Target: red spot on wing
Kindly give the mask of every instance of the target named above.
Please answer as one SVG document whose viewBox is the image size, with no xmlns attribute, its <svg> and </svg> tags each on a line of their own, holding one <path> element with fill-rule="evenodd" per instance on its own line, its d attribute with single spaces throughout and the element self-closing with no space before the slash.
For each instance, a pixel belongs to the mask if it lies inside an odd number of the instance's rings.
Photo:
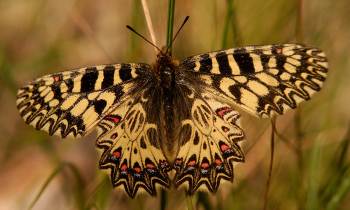
<svg viewBox="0 0 350 210">
<path fill-rule="evenodd" d="M 282 49 L 276 49 L 276 53 L 279 54 L 282 52 Z"/>
<path fill-rule="evenodd" d="M 55 75 L 54 79 L 56 82 L 60 81 L 60 77 L 56 76 Z"/>
<path fill-rule="evenodd" d="M 224 132 L 230 131 L 228 130 L 230 129 L 224 126 L 222 127 L 224 128 L 222 128 Z"/>
<path fill-rule="evenodd" d="M 135 169 L 134 167 L 134 171 L 137 173 L 140 173 L 141 171 L 141 169 L 137 167 Z"/>
<path fill-rule="evenodd" d="M 146 164 L 146 167 L 152 169 L 156 167 L 152 164 Z"/>
<path fill-rule="evenodd" d="M 221 151 L 223 152 L 227 150 L 228 148 L 229 150 L 229 146 L 225 145 L 227 144 L 222 144 L 221 147 Z"/>
<path fill-rule="evenodd" d="M 179 164 L 183 163 L 182 162 L 182 160 L 176 160 L 175 162 Z"/>
<path fill-rule="evenodd" d="M 201 166 L 203 168 L 208 168 L 209 166 L 209 164 L 207 163 L 202 163 Z"/>
<path fill-rule="evenodd" d="M 188 166 L 194 166 L 196 162 L 194 159 L 192 162 L 191 160 L 188 164 Z"/>
<path fill-rule="evenodd" d="M 114 156 L 118 158 L 120 157 L 120 152 L 117 151 L 113 153 Z"/>
<path fill-rule="evenodd" d="M 106 116 L 108 117 L 105 117 L 105 119 L 109 119 L 114 121 L 116 125 L 117 124 L 118 124 L 120 120 L 121 119 L 114 117 L 110 116 Z"/>
<path fill-rule="evenodd" d="M 219 159 L 216 159 L 215 161 L 216 165 L 221 165 L 222 163 L 223 162 Z"/>
<path fill-rule="evenodd" d="M 117 136 L 118 135 L 114 134 L 111 136 L 111 139 L 115 139 Z"/>
<path fill-rule="evenodd" d="M 223 117 L 224 113 L 228 111 L 232 111 L 234 109 L 230 108 L 226 108 L 224 109 L 223 109 L 217 112 L 217 114 L 221 117 Z"/>
<path fill-rule="evenodd" d="M 125 171 L 127 169 L 127 165 L 122 165 L 121 170 Z"/>
</svg>

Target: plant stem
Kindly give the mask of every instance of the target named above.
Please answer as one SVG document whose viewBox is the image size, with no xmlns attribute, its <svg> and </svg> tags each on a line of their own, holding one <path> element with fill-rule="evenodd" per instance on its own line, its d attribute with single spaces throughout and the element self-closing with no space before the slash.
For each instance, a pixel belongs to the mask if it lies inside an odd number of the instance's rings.
<svg viewBox="0 0 350 210">
<path fill-rule="evenodd" d="M 274 153 L 274 145 L 275 127 L 275 119 L 276 119 L 275 117 L 271 119 L 271 128 L 272 126 L 271 135 L 271 148 L 270 159 L 270 163 L 268 175 L 266 182 L 266 185 L 264 195 L 264 199 L 263 210 L 266 210 L 267 208 L 267 202 L 268 192 L 270 184 L 272 172 L 273 165 Z"/>
<path fill-rule="evenodd" d="M 187 195 L 185 191 L 186 197 L 186 198 L 188 210 L 193 210 L 192 196 L 188 194 Z"/>
<path fill-rule="evenodd" d="M 169 0 L 168 13 L 167 31 L 167 37 L 166 46 L 168 46 L 170 45 L 173 38 L 173 32 L 174 18 L 175 4 L 175 0 Z M 171 53 L 172 51 L 172 47 L 171 45 L 168 51 Z"/>
</svg>

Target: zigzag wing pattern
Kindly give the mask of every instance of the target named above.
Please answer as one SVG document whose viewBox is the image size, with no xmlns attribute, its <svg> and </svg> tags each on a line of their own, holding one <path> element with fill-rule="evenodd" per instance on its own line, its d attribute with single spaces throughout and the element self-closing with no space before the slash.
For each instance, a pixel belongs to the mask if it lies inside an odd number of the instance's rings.
<svg viewBox="0 0 350 210">
<path fill-rule="evenodd" d="M 182 132 L 179 138 L 179 152 L 175 161 L 174 166 L 176 173 L 174 180 L 176 188 L 183 184 L 187 186 L 188 193 L 193 194 L 197 189 L 206 187 L 210 192 L 214 193 L 218 190 L 221 178 L 233 182 L 233 162 L 244 162 L 244 155 L 238 143 L 244 139 L 244 133 L 240 125 L 240 114 L 227 104 L 219 100 L 213 94 L 199 91 L 187 95 L 186 104 L 191 110 L 191 118 L 182 121 Z"/>
<path fill-rule="evenodd" d="M 69 135 L 77 136 L 83 135 L 96 125 L 99 121 L 115 107 L 128 97 L 135 88 L 134 81 L 140 78 L 148 78 L 144 75 L 150 72 L 151 67 L 146 64 L 116 64 L 114 65 L 102 65 L 61 72 L 44 76 L 36 79 L 29 84 L 19 89 L 17 97 L 17 108 L 27 124 L 33 125 L 36 129 L 46 131 L 51 135 L 55 134 L 64 138 Z"/>
<path fill-rule="evenodd" d="M 158 110 L 156 106 L 150 111 L 150 105 L 153 95 L 145 90 L 142 95 L 138 97 L 134 96 L 121 104 L 111 113 L 104 117 L 102 121 L 98 124 L 98 128 L 99 136 L 97 142 L 97 146 L 102 152 L 100 163 L 100 168 L 107 170 L 111 178 L 112 183 L 114 187 L 123 186 L 130 197 L 135 197 L 139 189 L 143 190 L 154 196 L 156 195 L 156 183 L 168 188 L 170 184 L 170 179 L 167 173 L 171 168 L 165 157 L 161 148 L 162 141 L 159 128 L 158 123 L 151 122 L 153 117 L 148 115 L 151 113 L 154 117 Z"/>
<path fill-rule="evenodd" d="M 289 109 L 294 109 L 301 102 L 310 99 L 313 94 L 321 89 L 322 85 L 325 80 L 328 66 L 327 60 L 324 52 L 316 48 L 298 44 L 282 44 L 276 45 L 253 46 L 229 49 L 190 57 L 186 59 L 180 64 L 180 68 L 190 76 L 199 78 L 205 83 L 205 87 L 215 88 L 224 97 L 232 101 L 253 115 L 261 117 L 270 117 L 274 114 L 283 114 Z"/>
</svg>

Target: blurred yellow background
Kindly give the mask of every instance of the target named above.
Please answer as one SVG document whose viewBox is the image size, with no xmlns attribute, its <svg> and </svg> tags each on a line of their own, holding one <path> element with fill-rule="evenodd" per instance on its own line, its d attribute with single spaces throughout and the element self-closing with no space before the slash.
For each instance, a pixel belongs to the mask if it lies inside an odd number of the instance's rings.
<svg viewBox="0 0 350 210">
<path fill-rule="evenodd" d="M 151 46 L 124 27 L 129 24 L 146 37 L 150 38 L 140 1 L 122 0 L 118 1 L 68 0 L 55 1 L 49 0 L 1 0 L 0 5 L 0 191 L 0 209 L 27 209 L 41 189 L 44 190 L 33 209 L 77 209 L 81 208 L 104 209 L 160 209 L 160 199 L 142 195 L 133 200 L 120 190 L 113 190 L 106 174 L 98 170 L 98 155 L 94 148 L 96 137 L 95 131 L 80 140 L 71 139 L 63 140 L 38 131 L 24 123 L 16 109 L 16 92 L 19 87 L 37 77 L 50 73 L 92 65 L 125 62 L 136 62 L 153 63 L 156 57 Z M 280 0 L 251 0 L 247 1 L 233 1 L 233 14 L 225 47 L 266 44 L 302 42 L 325 50 L 329 60 L 329 74 L 323 89 L 310 101 L 302 104 L 299 111 L 290 111 L 285 115 L 277 118 L 277 130 L 289 143 L 276 136 L 274 166 L 268 200 L 269 209 L 304 209 L 317 202 L 316 206 L 323 209 L 332 204 L 335 195 L 343 198 L 334 206 L 339 209 L 350 209 L 349 186 L 345 184 L 350 178 L 350 161 L 348 156 L 350 133 L 350 6 L 347 0 L 315 0 L 303 1 Z M 270 121 L 258 119 L 243 113 L 243 126 L 247 136 L 243 148 L 246 153 L 246 163 L 236 165 L 234 183 L 223 184 L 215 196 L 204 193 L 193 195 L 193 203 L 201 209 L 261 209 L 270 155 Z M 198 0 L 192 1 L 176 0 L 174 31 L 178 28 L 186 16 L 191 16 L 173 46 L 173 57 L 180 60 L 192 55 L 223 49 L 223 35 L 228 3 L 224 1 Z M 159 48 L 165 45 L 168 7 L 168 1 L 148 0 L 149 7 Z M 166 209 L 187 209 L 185 191 L 172 189 L 166 193 Z M 44 184 L 61 164 L 66 164 L 45 188 Z M 298 23 L 298 5 L 302 1 L 302 20 Z"/>
</svg>

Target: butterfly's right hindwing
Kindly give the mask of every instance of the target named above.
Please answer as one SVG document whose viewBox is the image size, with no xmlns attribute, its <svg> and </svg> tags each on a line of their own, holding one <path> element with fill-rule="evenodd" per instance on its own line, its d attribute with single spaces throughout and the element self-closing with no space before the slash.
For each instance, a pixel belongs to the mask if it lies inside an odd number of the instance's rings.
<svg viewBox="0 0 350 210">
<path fill-rule="evenodd" d="M 181 123 L 182 127 L 177 139 L 179 142 L 179 150 L 174 163 L 174 168 L 176 171 L 174 182 L 176 187 L 186 186 L 188 193 L 193 194 L 199 189 L 206 189 L 213 193 L 217 191 L 223 178 L 223 180 L 233 181 L 234 171 L 233 166 L 234 162 L 244 162 L 244 155 L 239 143 L 244 139 L 244 133 L 240 123 L 240 117 L 239 113 L 227 104 L 221 101 L 213 94 L 197 87 L 197 84 L 189 84 L 181 87 L 181 92 L 183 96 L 183 100 L 182 104 L 178 105 L 182 113 L 186 112 L 186 109 L 189 110 L 190 115 L 186 117 L 182 115 Z"/>
<path fill-rule="evenodd" d="M 114 187 L 123 186 L 128 195 L 133 198 L 137 195 L 139 190 L 145 191 L 154 196 L 156 195 L 156 182 L 167 189 L 170 185 L 170 179 L 167 173 L 170 169 L 170 165 L 166 159 L 162 149 L 162 144 L 164 140 L 161 136 L 161 131 L 159 125 L 159 119 L 155 118 L 158 114 L 159 110 L 158 104 L 153 104 L 152 99 L 157 98 L 157 95 L 153 95 L 148 87 L 140 94 L 134 95 L 124 102 L 104 118 L 98 125 L 99 136 L 97 142 L 97 146 L 102 152 L 100 162 L 100 168 L 107 170 L 111 178 L 112 183 Z"/>
<path fill-rule="evenodd" d="M 64 138 L 69 135 L 77 136 L 83 135 L 93 127 L 108 113 L 121 102 L 130 96 L 139 83 L 137 83 L 139 78 L 144 78 L 147 73 L 151 71 L 151 67 L 146 64 L 116 64 L 114 65 L 102 65 L 61 72 L 37 78 L 29 84 L 24 86 L 18 91 L 17 98 L 17 107 L 25 122 L 32 125 L 37 129 L 46 131 L 51 135 L 55 134 Z"/>
</svg>

